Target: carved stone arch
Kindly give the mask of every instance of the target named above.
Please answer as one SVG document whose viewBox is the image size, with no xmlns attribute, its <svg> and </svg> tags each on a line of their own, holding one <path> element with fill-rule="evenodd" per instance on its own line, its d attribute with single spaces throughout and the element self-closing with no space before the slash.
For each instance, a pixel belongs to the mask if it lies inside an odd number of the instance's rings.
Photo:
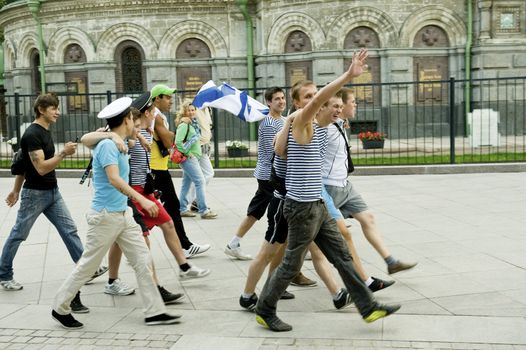
<svg viewBox="0 0 526 350">
<path fill-rule="evenodd" d="M 312 45 L 312 51 L 317 51 L 323 48 L 326 40 L 326 35 L 319 23 L 311 17 L 301 12 L 287 12 L 278 18 L 274 23 L 269 33 L 267 41 L 267 53 L 272 54 L 279 54 L 284 53 L 285 43 L 290 34 L 295 31 L 302 31 L 310 38 Z"/>
<path fill-rule="evenodd" d="M 60 64 L 64 63 L 64 54 L 67 46 L 73 44 L 78 44 L 85 52 L 87 62 L 91 62 L 95 60 L 95 46 L 93 41 L 89 35 L 80 29 L 72 27 L 68 27 L 57 30 L 50 39 L 48 49 L 48 54 L 47 58 L 49 63 Z"/>
<path fill-rule="evenodd" d="M 410 14 L 402 26 L 400 32 L 400 45 L 403 47 L 413 47 L 414 38 L 419 31 L 424 27 L 428 25 L 434 25 L 441 28 L 446 32 L 450 46 L 460 46 L 465 44 L 466 36 L 466 29 L 465 24 L 461 18 L 451 10 L 445 7 L 439 6 L 425 6 Z"/>
<path fill-rule="evenodd" d="M 113 60 L 116 46 L 120 43 L 127 40 L 133 41 L 139 43 L 145 56 L 145 60 L 153 60 L 157 58 L 157 52 L 158 48 L 157 43 L 153 37 L 147 29 L 141 26 L 131 23 L 120 23 L 109 28 L 104 32 L 98 42 L 96 47 L 97 57 L 99 61 L 109 61 Z"/>
<path fill-rule="evenodd" d="M 16 46 L 11 39 L 5 39 L 4 43 L 5 51 L 4 57 L 5 61 L 5 69 L 8 70 L 14 69 L 16 67 L 16 63 L 17 53 Z"/>
<path fill-rule="evenodd" d="M 361 26 L 371 28 L 378 36 L 381 47 L 396 47 L 398 42 L 397 29 L 393 20 L 389 15 L 375 8 L 365 6 L 352 8 L 342 14 L 328 24 L 327 28 L 329 28 L 327 41 L 336 43 L 336 48 L 340 49 L 344 47 L 344 41 L 349 32 L 353 29 Z"/>
<path fill-rule="evenodd" d="M 194 38 L 201 40 L 207 45 L 211 53 L 211 57 L 227 57 L 228 55 L 226 41 L 219 31 L 210 25 L 204 22 L 192 20 L 193 21 L 185 21 L 177 24 L 168 29 L 160 41 L 158 58 L 163 59 L 173 59 L 176 55 L 176 51 L 179 46 L 184 40 Z"/>
<path fill-rule="evenodd" d="M 38 39 L 35 33 L 30 32 L 25 35 L 20 41 L 19 45 L 18 50 L 16 65 L 18 67 L 22 67 L 26 68 L 30 67 L 30 59 L 31 53 L 33 49 L 38 49 Z"/>
<path fill-rule="evenodd" d="M 419 30 L 416 34 L 413 41 L 413 47 L 426 47 L 430 48 L 445 47 L 449 47 L 449 40 L 445 31 L 440 27 L 433 25 L 426 25 Z"/>
</svg>

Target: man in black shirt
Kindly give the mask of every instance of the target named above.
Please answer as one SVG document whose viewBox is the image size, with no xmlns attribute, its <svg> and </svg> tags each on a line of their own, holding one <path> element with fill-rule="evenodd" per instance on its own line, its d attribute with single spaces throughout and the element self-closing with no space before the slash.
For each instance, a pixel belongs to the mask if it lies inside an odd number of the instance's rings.
<svg viewBox="0 0 526 350">
<path fill-rule="evenodd" d="M 6 290 L 13 291 L 23 289 L 22 285 L 13 279 L 13 261 L 21 243 L 26 240 L 36 219 L 43 213 L 56 228 L 65 244 L 72 259 L 76 263 L 82 255 L 83 247 L 77 232 L 77 228 L 58 189 L 55 169 L 64 158 L 75 153 L 78 144 L 71 142 L 66 143 L 63 150 L 56 154 L 53 140 L 48 127 L 59 119 L 59 102 L 56 96 L 48 93 L 39 96 L 34 103 L 35 120 L 26 130 L 21 140 L 21 148 L 27 160 L 25 175 L 17 175 L 13 189 L 9 194 L 6 200 L 7 206 L 13 206 L 18 200 L 21 188 L 21 202 L 16 221 L 4 245 L 0 259 L 0 285 Z M 90 310 L 81 304 L 78 294 L 72 303 L 73 310 L 79 312 L 87 312 Z M 101 268 L 95 272 L 95 277 L 105 272 L 108 268 Z"/>
</svg>

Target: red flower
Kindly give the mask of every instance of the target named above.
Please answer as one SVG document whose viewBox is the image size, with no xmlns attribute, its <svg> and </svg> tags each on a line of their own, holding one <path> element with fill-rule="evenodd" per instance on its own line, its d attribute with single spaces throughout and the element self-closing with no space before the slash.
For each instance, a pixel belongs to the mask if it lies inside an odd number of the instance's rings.
<svg viewBox="0 0 526 350">
<path fill-rule="evenodd" d="M 358 134 L 358 138 L 363 141 L 372 140 L 376 140 L 380 141 L 385 139 L 386 136 L 385 133 L 381 132 L 372 132 L 368 131 L 366 132 L 361 132 Z"/>
</svg>

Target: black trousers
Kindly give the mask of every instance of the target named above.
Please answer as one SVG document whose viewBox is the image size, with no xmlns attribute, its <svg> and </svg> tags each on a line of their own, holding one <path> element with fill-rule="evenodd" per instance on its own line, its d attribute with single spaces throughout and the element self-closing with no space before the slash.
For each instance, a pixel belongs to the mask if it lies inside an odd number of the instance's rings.
<svg viewBox="0 0 526 350">
<path fill-rule="evenodd" d="M 180 203 L 175 190 L 171 176 L 168 170 L 151 170 L 154 177 L 155 190 L 156 189 L 163 192 L 159 199 L 168 213 L 171 217 L 174 223 L 175 228 L 183 249 L 189 249 L 192 243 L 187 236 L 180 213 Z"/>
</svg>

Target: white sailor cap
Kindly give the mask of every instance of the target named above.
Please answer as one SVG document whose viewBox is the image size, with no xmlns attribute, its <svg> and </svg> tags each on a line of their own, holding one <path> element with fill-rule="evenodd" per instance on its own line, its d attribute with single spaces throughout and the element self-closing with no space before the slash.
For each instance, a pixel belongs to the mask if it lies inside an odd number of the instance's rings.
<svg viewBox="0 0 526 350">
<path fill-rule="evenodd" d="M 108 119 L 119 116 L 128 114 L 130 110 L 130 107 L 132 103 L 132 99 L 129 97 L 121 97 L 112 102 L 105 107 L 98 113 L 97 117 L 100 119 Z"/>
</svg>

